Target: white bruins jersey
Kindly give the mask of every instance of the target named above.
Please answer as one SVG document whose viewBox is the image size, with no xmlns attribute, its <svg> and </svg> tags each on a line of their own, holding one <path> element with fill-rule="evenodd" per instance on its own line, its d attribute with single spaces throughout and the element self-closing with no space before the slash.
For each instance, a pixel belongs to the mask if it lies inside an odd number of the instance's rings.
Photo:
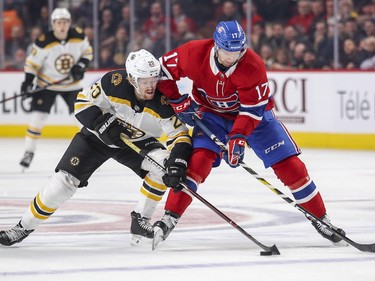
<svg viewBox="0 0 375 281">
<path fill-rule="evenodd" d="M 92 61 L 93 57 L 93 50 L 86 36 L 80 28 L 70 28 L 68 32 L 68 36 L 66 40 L 58 40 L 54 35 L 52 30 L 38 37 L 32 47 L 31 53 L 26 60 L 24 69 L 25 73 L 33 74 L 37 78 L 36 83 L 40 88 L 63 79 L 69 76 L 72 66 L 77 63 L 82 58 Z M 78 90 L 82 88 L 80 81 L 75 81 L 71 78 L 58 85 L 51 86 L 47 89 L 55 91 L 71 91 Z"/>
<path fill-rule="evenodd" d="M 88 130 L 97 136 L 92 124 L 98 115 L 98 107 L 100 110 L 99 115 L 103 113 L 110 113 L 122 120 L 127 128 L 127 136 L 132 141 L 140 141 L 152 137 L 157 138 L 161 137 L 163 133 L 168 137 L 167 144 L 169 150 L 175 143 L 185 143 L 191 145 L 191 140 L 189 134 L 188 128 L 178 119 L 169 103 L 169 99 L 158 90 L 156 90 L 153 100 L 141 101 L 137 100 L 135 94 L 135 89 L 126 78 L 127 74 L 125 70 L 114 70 L 106 74 L 97 82 L 89 88 L 78 94 L 75 106 L 75 115 Z"/>
</svg>

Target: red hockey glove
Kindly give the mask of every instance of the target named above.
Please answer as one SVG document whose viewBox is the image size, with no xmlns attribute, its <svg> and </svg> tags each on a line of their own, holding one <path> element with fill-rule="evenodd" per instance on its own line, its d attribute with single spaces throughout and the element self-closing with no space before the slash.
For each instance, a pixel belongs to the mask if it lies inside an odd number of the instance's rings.
<svg viewBox="0 0 375 281">
<path fill-rule="evenodd" d="M 244 156 L 244 151 L 246 144 L 246 138 L 244 135 L 240 134 L 235 134 L 229 138 L 226 146 L 227 150 L 223 153 L 223 158 L 229 165 L 229 166 L 233 168 L 238 167 L 243 160 Z"/>
<path fill-rule="evenodd" d="M 191 126 L 195 126 L 194 115 L 198 108 L 198 106 L 195 101 L 190 98 L 188 94 L 183 94 L 179 99 L 175 100 L 170 100 L 170 104 L 174 110 L 179 119 L 183 122 Z"/>
</svg>

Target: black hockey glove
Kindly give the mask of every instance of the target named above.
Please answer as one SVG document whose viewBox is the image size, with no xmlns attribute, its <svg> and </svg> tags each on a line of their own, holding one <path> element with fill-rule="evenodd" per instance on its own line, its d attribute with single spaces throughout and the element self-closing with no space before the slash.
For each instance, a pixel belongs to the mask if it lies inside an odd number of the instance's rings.
<svg viewBox="0 0 375 281">
<path fill-rule="evenodd" d="M 79 63 L 74 65 L 73 66 L 70 73 L 74 81 L 82 80 L 84 76 L 85 71 L 85 67 L 83 63 Z"/>
<path fill-rule="evenodd" d="M 94 130 L 98 133 L 100 138 L 108 145 L 112 145 L 113 144 L 119 147 L 126 147 L 125 143 L 121 140 L 120 135 L 121 133 L 126 132 L 126 128 L 123 126 L 122 122 L 113 115 L 109 113 L 105 113 L 97 118 L 94 122 Z"/>
<path fill-rule="evenodd" d="M 175 193 L 180 192 L 183 188 L 183 187 L 180 183 L 180 182 L 184 182 L 186 178 L 186 173 L 187 163 L 185 160 L 178 158 L 174 158 L 176 159 L 168 159 L 165 164 L 166 173 L 163 177 L 163 181 L 166 186 L 172 188 Z"/>
<path fill-rule="evenodd" d="M 21 89 L 20 94 L 22 95 L 22 99 L 24 99 L 28 98 L 32 96 L 32 88 L 33 86 L 31 81 L 31 83 L 27 81 L 24 81 L 21 85 Z"/>
</svg>

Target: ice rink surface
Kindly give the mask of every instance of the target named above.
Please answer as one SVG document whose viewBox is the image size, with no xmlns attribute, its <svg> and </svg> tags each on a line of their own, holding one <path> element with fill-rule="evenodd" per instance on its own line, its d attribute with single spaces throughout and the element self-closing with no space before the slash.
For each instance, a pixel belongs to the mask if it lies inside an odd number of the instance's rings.
<svg viewBox="0 0 375 281">
<path fill-rule="evenodd" d="M 153 252 L 147 243 L 138 247 L 130 246 L 130 213 L 135 204 L 142 181 L 130 170 L 111 160 L 106 163 L 92 176 L 87 187 L 78 190 L 74 197 L 57 210 L 54 215 L 21 243 L 10 247 L 0 247 L 0 280 L 21 280 L 86 281 L 107 280 L 166 281 L 170 280 L 261 281 L 287 280 L 320 281 L 330 280 L 349 281 L 373 281 L 375 272 L 375 254 L 362 252 L 351 246 L 334 246 L 318 234 L 301 212 L 281 199 L 242 168 L 231 169 L 224 163 L 213 171 L 207 180 L 198 190 L 201 195 L 262 243 L 271 246 L 275 243 L 281 252 L 281 256 L 260 256 L 260 248 L 199 201 L 195 199 L 175 229 L 164 243 Z M 325 201 L 332 222 L 345 230 L 349 238 L 360 243 L 375 243 L 375 151 L 324 150 L 304 149 L 301 158 L 306 164 Z M 22 174 L 18 163 L 23 153 L 23 139 L 0 139 L 0 229 L 6 229 L 16 224 L 36 194 L 47 182 L 70 140 L 57 140 L 41 139 L 31 169 Z M 251 151 L 247 149 L 245 163 L 281 191 L 291 197 L 290 191 L 278 181 L 270 169 L 265 169 Z M 159 219 L 163 212 L 164 201 L 162 201 L 152 221 Z"/>
</svg>

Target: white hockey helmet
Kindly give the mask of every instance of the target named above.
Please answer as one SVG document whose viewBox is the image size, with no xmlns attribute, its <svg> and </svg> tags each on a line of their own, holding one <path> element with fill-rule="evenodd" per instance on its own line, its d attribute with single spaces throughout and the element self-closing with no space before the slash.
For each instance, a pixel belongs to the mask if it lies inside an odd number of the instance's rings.
<svg viewBox="0 0 375 281">
<path fill-rule="evenodd" d="M 137 87 L 137 82 L 138 78 L 144 78 L 157 77 L 159 76 L 161 67 L 159 61 L 149 52 L 143 49 L 135 52 L 130 52 L 127 58 L 125 65 L 128 74 L 128 78 L 132 78 Z"/>
<path fill-rule="evenodd" d="M 55 8 L 51 15 L 51 22 L 53 25 L 54 20 L 62 19 L 66 19 L 70 21 L 71 19 L 71 15 L 69 11 L 65 8 Z"/>
</svg>

